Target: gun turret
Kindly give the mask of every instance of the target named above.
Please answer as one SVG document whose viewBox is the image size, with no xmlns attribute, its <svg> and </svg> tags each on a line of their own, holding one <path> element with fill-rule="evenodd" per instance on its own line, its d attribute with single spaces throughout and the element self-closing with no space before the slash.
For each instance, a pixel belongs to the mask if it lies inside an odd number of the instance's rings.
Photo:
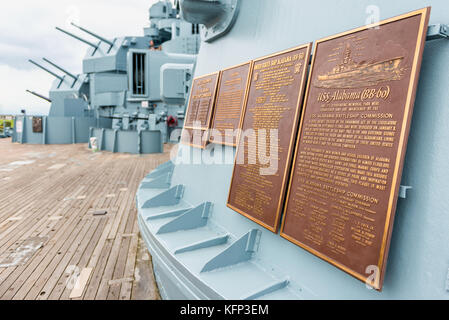
<svg viewBox="0 0 449 320">
<path fill-rule="evenodd" d="M 98 48 L 98 45 L 95 44 L 79 37 L 73 34 L 58 27 L 54 27 L 57 28 L 55 29 L 62 32 L 78 40 L 87 44 L 96 49 Z"/>
<path fill-rule="evenodd" d="M 30 59 L 28 61 L 33 64 L 40 68 L 49 73 L 55 77 L 61 80 L 62 82 L 64 79 L 64 78 L 60 76 L 49 70 L 41 65 Z"/>
<path fill-rule="evenodd" d="M 71 26 L 72 25 L 76 27 L 82 31 L 89 34 L 90 35 L 110 45 L 111 48 L 113 46 L 113 42 L 110 41 L 88 30 L 82 27 L 75 24 L 76 23 L 71 22 Z"/>
<path fill-rule="evenodd" d="M 51 103 L 52 102 L 51 99 L 48 98 L 33 91 L 31 91 L 27 89 L 26 91 L 29 93 L 34 95 Z"/>
<path fill-rule="evenodd" d="M 49 60 L 45 58 L 42 59 L 45 61 L 56 68 L 63 72 L 72 78 L 76 81 L 78 78 L 78 77 L 69 72 L 62 68 L 57 65 Z"/>
</svg>

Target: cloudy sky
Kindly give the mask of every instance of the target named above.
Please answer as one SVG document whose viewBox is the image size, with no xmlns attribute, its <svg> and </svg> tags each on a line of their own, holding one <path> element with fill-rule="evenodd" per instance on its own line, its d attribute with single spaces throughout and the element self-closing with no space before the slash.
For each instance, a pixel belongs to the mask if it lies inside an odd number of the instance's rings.
<svg viewBox="0 0 449 320">
<path fill-rule="evenodd" d="M 26 92 L 25 88 L 47 96 L 54 78 L 50 75 L 27 62 L 30 58 L 38 62 L 42 62 L 42 57 L 45 57 L 73 73 L 82 73 L 82 61 L 88 46 L 56 30 L 54 26 L 58 26 L 91 41 L 95 39 L 70 25 L 72 21 L 106 38 L 112 38 L 125 35 L 136 36 L 143 35 L 143 27 L 148 25 L 148 10 L 151 4 L 158 0 L 58 0 L 17 0 L 3 2 L 0 12 L 0 114 L 16 114 L 24 107 L 29 114 L 47 114 L 50 104 Z"/>
</svg>

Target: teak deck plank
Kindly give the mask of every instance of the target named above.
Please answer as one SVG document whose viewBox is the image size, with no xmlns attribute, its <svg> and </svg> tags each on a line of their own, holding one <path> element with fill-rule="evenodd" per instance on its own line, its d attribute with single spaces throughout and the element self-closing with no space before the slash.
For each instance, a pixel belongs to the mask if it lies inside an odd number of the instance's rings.
<svg viewBox="0 0 449 320">
<path fill-rule="evenodd" d="M 84 251 L 87 242 L 92 236 L 98 226 L 99 222 L 98 220 L 90 220 L 79 234 L 76 241 L 72 243 L 72 244 L 62 259 L 53 259 L 50 264 L 33 285 L 25 297 L 27 299 L 37 299 L 39 295 L 47 295 L 55 286 L 60 276 L 64 274 L 72 259 L 76 259 L 76 253 Z M 23 297 L 16 295 L 14 299 L 22 299 Z"/>
<path fill-rule="evenodd" d="M 64 299 L 68 299 L 72 290 L 65 285 L 71 280 L 72 274 L 70 270 L 75 268 L 68 268 L 71 266 L 79 268 L 72 271 L 81 271 L 87 264 L 85 256 L 91 254 L 93 250 L 90 250 L 92 243 L 96 243 L 98 240 L 100 233 L 99 234 L 107 219 L 102 217 L 96 221 L 95 227 L 91 231 L 92 233 L 85 237 L 85 238 L 75 254 L 67 264 L 62 272 L 59 272 L 60 276 L 58 280 L 53 276 L 46 284 L 42 290 L 46 294 L 40 294 L 36 299 L 43 300 L 49 299 L 51 300 Z M 62 295 L 66 293 L 66 295 Z"/>
<path fill-rule="evenodd" d="M 68 229 L 70 235 L 70 226 L 74 220 L 77 216 L 76 211 L 82 211 L 79 207 L 79 203 L 75 203 L 77 204 L 71 208 L 69 212 L 70 214 L 70 219 L 64 222 L 64 229 L 58 228 L 52 228 L 50 232 L 54 232 L 59 231 L 55 235 L 53 239 L 48 242 L 46 247 L 44 251 L 36 255 L 36 259 L 44 256 L 44 252 L 53 248 L 49 244 L 62 244 L 60 236 L 68 236 L 68 234 L 64 231 Z M 16 280 L 15 286 L 16 288 L 13 287 L 9 288 L 9 292 L 7 296 L 1 298 L 6 299 L 12 294 L 16 292 L 18 283 L 21 286 L 30 274 L 30 272 L 34 271 L 34 266 L 41 262 L 43 260 L 37 260 L 37 262 L 32 260 L 28 267 L 23 274 L 22 273 L 17 281 Z M 17 277 L 21 273 L 16 271 L 13 276 Z M 58 247 L 56 245 L 56 252 L 59 253 Z M 84 206 L 88 206 L 87 202 Z M 78 217 L 82 217 L 81 215 Z M 49 255 L 50 257 L 53 255 Z"/>
<path fill-rule="evenodd" d="M 31 237 L 48 237 L 42 248 L 37 250 L 25 264 L 0 269 L 0 300 L 17 299 L 69 299 L 78 273 L 87 268 L 93 268 L 81 297 L 76 299 L 159 299 L 150 259 L 142 258 L 145 253 L 138 230 L 135 194 L 142 178 L 158 165 L 169 160 L 170 146 L 166 146 L 164 154 L 152 155 L 133 155 L 104 152 L 94 153 L 85 144 L 67 145 L 31 145 L 11 143 L 10 139 L 0 139 L 0 228 L 0 257 L 7 255 L 19 248 L 21 243 Z M 93 210 L 107 210 L 106 215 L 94 216 Z"/>
</svg>

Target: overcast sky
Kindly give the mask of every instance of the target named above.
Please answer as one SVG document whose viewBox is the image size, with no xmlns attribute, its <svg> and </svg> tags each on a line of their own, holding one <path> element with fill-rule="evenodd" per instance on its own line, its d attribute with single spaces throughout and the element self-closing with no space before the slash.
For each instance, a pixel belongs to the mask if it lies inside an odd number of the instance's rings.
<svg viewBox="0 0 449 320">
<path fill-rule="evenodd" d="M 148 26 L 148 10 L 151 4 L 158 0 L 38 0 L 16 0 L 14 1 L 3 1 L 0 13 L 0 114 L 19 113 L 21 108 L 25 108 L 29 114 L 47 114 L 50 104 L 26 92 L 25 88 L 47 96 L 54 78 L 50 75 L 27 62 L 30 58 L 38 62 L 42 62 L 42 57 L 45 57 L 73 73 L 82 73 L 82 61 L 88 46 L 56 30 L 54 26 L 58 26 L 91 41 L 95 39 L 70 25 L 72 21 L 106 38 L 112 38 L 120 36 L 143 36 L 143 27 Z"/>
</svg>

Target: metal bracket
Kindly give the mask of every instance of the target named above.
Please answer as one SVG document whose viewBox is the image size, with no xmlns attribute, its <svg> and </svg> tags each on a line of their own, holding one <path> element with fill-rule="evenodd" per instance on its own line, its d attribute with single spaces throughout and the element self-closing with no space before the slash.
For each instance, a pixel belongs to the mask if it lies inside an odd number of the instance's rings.
<svg viewBox="0 0 449 320">
<path fill-rule="evenodd" d="M 175 166 L 173 162 L 171 161 L 169 161 L 162 164 L 155 169 L 144 178 L 147 179 L 152 179 L 157 178 L 164 174 L 168 172 L 173 172 Z"/>
<path fill-rule="evenodd" d="M 186 252 L 188 252 L 205 248 L 208 248 L 225 244 L 229 239 L 229 235 L 227 234 L 225 235 L 197 242 L 177 249 L 174 252 L 174 254 L 178 254 Z"/>
<path fill-rule="evenodd" d="M 407 196 L 407 190 L 414 188 L 412 186 L 408 186 L 400 185 L 399 190 L 399 198 L 401 198 L 405 199 Z"/>
<path fill-rule="evenodd" d="M 147 182 L 142 182 L 141 187 L 141 189 L 160 189 L 169 188 L 171 184 L 171 182 L 172 172 L 168 172 L 166 173 L 161 175 L 151 181 Z"/>
<path fill-rule="evenodd" d="M 172 211 L 166 211 L 162 213 L 157 214 L 146 217 L 146 221 L 149 221 L 159 219 L 163 219 L 168 218 L 177 217 L 183 214 L 192 209 L 193 208 L 183 208 L 185 209 L 180 209 Z"/>
<path fill-rule="evenodd" d="M 287 278 L 282 280 L 273 283 L 268 286 L 262 288 L 242 298 L 241 300 L 254 300 L 259 298 L 270 293 L 283 289 L 289 285 L 289 279 Z"/>
<path fill-rule="evenodd" d="M 205 202 L 194 208 L 186 212 L 180 216 L 169 222 L 161 226 L 157 232 L 158 234 L 168 233 L 183 230 L 187 230 L 199 228 L 204 226 L 207 224 L 208 218 L 212 209 L 212 202 Z"/>
<path fill-rule="evenodd" d="M 433 24 L 435 25 L 430 25 L 428 28 L 426 40 L 429 41 L 439 39 L 449 39 L 449 25 L 445 24 Z"/>
<path fill-rule="evenodd" d="M 259 247 L 260 239 L 261 235 L 261 231 L 257 229 L 252 229 L 240 238 L 233 243 L 227 248 L 207 262 L 202 269 L 201 272 L 208 272 L 220 268 L 233 265 L 250 260 L 257 251 Z"/>
<path fill-rule="evenodd" d="M 177 185 L 163 192 L 148 200 L 143 204 L 142 209 L 151 208 L 162 206 L 170 206 L 177 205 L 180 201 L 183 195 L 184 189 L 184 185 Z"/>
<path fill-rule="evenodd" d="M 260 230 L 254 229 L 250 231 L 247 241 L 245 251 L 247 252 L 254 253 L 258 251 L 260 243 L 261 234 Z"/>
</svg>

